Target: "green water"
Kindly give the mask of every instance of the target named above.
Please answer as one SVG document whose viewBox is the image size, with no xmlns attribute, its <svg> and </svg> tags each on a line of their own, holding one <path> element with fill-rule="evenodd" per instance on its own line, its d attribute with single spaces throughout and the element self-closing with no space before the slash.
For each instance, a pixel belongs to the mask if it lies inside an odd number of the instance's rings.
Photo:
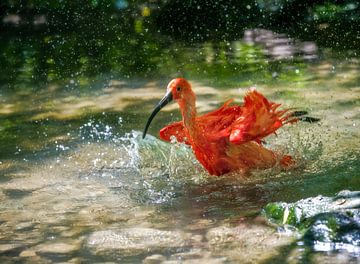
<svg viewBox="0 0 360 264">
<path fill-rule="evenodd" d="M 229 4 L 213 1 L 198 8 L 199 1 L 117 1 L 108 5 L 106 1 L 90 1 L 86 3 L 63 1 L 63 7 L 55 1 L 14 2 L 5 0 L 1 13 L 0 63 L 0 263 L 304 263 L 357 263 L 360 256 L 358 245 L 354 245 L 354 251 L 330 249 L 321 250 L 302 243 L 299 232 L 290 227 L 280 229 L 264 218 L 260 211 L 270 202 L 293 202 L 318 195 L 333 196 L 341 190 L 357 191 L 360 187 L 360 65 L 358 55 L 358 4 L 349 0 L 344 4 L 311 4 L 306 14 L 298 12 L 287 31 L 282 25 L 285 12 L 295 13 L 298 1 L 289 1 L 281 10 L 267 1 L 227 1 L 242 12 L 228 11 L 229 23 L 223 23 L 225 11 L 212 13 L 215 20 L 207 20 L 204 14 L 220 3 L 222 8 Z M 189 147 L 163 142 L 158 138 L 158 130 L 170 122 L 181 119 L 176 103 L 167 106 L 155 117 L 145 140 L 141 138 L 142 130 L 154 106 L 164 94 L 167 83 L 174 77 L 186 77 L 192 84 L 197 97 L 198 113 L 204 113 L 214 109 L 231 97 L 239 104 L 247 90 L 253 86 L 270 99 L 286 107 L 306 110 L 321 121 L 313 124 L 302 122 L 281 128 L 277 136 L 273 135 L 266 139 L 267 146 L 277 151 L 293 155 L 297 167 L 284 172 L 278 168 L 254 172 L 247 178 L 238 174 L 210 177 L 197 161 Z M 348 27 L 347 37 L 343 37 L 342 29 Z M 197 19 L 185 20 L 189 16 Z M 175 26 L 181 22 L 182 28 Z"/>
<path fill-rule="evenodd" d="M 336 262 L 340 256 L 348 261 L 356 261 L 357 256 L 343 251 L 325 253 L 294 245 L 295 236 L 290 235 L 280 238 L 275 229 L 259 218 L 260 211 L 267 203 L 278 201 L 292 202 L 303 198 L 320 195 L 331 196 L 344 189 L 359 190 L 359 113 L 357 76 L 360 69 L 341 61 L 336 72 L 332 72 L 333 64 L 324 61 L 308 66 L 309 78 L 305 73 L 302 81 L 283 83 L 260 84 L 257 88 L 271 98 L 288 106 L 299 106 L 322 120 L 317 124 L 300 123 L 281 129 L 277 137 L 271 136 L 267 142 L 272 148 L 292 154 L 299 164 L 298 168 L 283 172 L 276 169 L 255 172 L 249 179 L 236 175 L 219 178 L 208 176 L 195 159 L 190 149 L 184 146 L 165 143 L 154 137 L 162 126 L 179 118 L 175 104 L 164 109 L 155 120 L 146 139 L 141 140 L 141 132 L 149 113 L 158 99 L 162 97 L 167 80 L 108 80 L 84 93 L 57 83 L 55 89 L 50 85 L 39 93 L 24 93 L 20 90 L 2 93 L 2 111 L 9 111 L 1 115 L 1 220 L 1 258 L 3 262 L 87 262 L 108 261 L 137 263 L 150 256 L 156 258 L 158 253 L 166 260 L 179 260 L 235 262 L 247 260 L 264 263 L 281 262 L 287 259 L 300 262 Z M 198 95 L 198 105 L 200 112 L 212 109 L 227 98 L 234 96 L 239 103 L 247 88 L 212 88 L 212 82 L 200 78 L 191 80 Z M 252 253 L 248 253 L 247 247 L 252 247 Z"/>
</svg>

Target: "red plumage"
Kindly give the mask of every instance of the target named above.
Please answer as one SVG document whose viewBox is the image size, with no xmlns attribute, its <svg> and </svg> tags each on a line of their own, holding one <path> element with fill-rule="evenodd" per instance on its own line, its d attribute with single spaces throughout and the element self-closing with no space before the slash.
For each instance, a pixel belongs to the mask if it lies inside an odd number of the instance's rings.
<svg viewBox="0 0 360 264">
<path fill-rule="evenodd" d="M 237 171 L 245 173 L 252 169 L 267 168 L 271 167 L 279 163 L 283 166 L 290 166 L 293 162 L 291 156 L 283 156 L 272 151 L 264 147 L 261 142 L 263 138 L 273 133 L 286 123 L 290 123 L 298 121 L 286 110 L 278 110 L 280 105 L 270 101 L 254 89 L 250 90 L 245 96 L 243 105 L 232 105 L 232 99 L 227 101 L 218 109 L 200 116 L 196 115 L 195 101 L 196 97 L 192 90 L 190 85 L 185 79 L 177 78 L 170 82 L 167 89 L 172 98 L 178 102 L 183 117 L 182 121 L 176 122 L 169 125 L 160 130 L 160 138 L 166 141 L 170 141 L 172 137 L 176 138 L 178 142 L 182 142 L 191 146 L 198 160 L 211 175 L 222 175 L 233 171 Z"/>
</svg>

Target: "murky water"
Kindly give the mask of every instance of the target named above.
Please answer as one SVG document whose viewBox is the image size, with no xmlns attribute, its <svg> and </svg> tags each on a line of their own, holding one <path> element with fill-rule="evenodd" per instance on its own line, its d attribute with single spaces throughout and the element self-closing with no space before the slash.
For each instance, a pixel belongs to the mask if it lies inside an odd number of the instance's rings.
<svg viewBox="0 0 360 264">
<path fill-rule="evenodd" d="M 320 195 L 332 195 L 344 189 L 360 190 L 360 129 L 360 97 L 359 68 L 350 63 L 336 64 L 336 73 L 332 64 L 324 62 L 310 66 L 311 75 L 297 82 L 277 85 L 258 85 L 257 90 L 286 106 L 309 110 L 313 116 L 320 118 L 321 122 L 315 124 L 299 123 L 282 129 L 277 137 L 273 136 L 266 140 L 270 147 L 294 155 L 299 166 L 291 171 L 270 170 L 255 172 L 248 178 L 232 175 L 218 178 L 209 176 L 197 162 L 189 148 L 180 144 L 168 144 L 151 135 L 142 140 L 141 131 L 148 115 L 155 102 L 162 96 L 167 80 L 154 81 L 122 81 L 112 80 L 84 94 L 78 94 L 61 86 L 49 87 L 39 94 L 3 93 L 1 110 L 4 116 L 1 121 L 2 143 L 0 166 L 0 262 L 23 262 L 36 263 L 59 262 L 81 263 L 85 262 L 158 263 L 162 261 L 170 263 L 206 263 L 282 263 L 286 260 L 290 263 L 356 263 L 359 254 L 345 251 L 317 252 L 296 242 L 296 233 L 279 233 L 260 216 L 261 209 L 268 203 L 274 201 L 292 202 L 303 198 Z M 214 89 L 206 80 L 191 80 L 198 97 L 199 112 L 210 110 L 229 97 L 235 97 L 239 103 L 247 88 L 234 86 L 225 90 Z M 165 109 L 154 121 L 149 133 L 156 136 L 158 129 L 168 122 L 179 118 L 175 103 Z"/>
</svg>

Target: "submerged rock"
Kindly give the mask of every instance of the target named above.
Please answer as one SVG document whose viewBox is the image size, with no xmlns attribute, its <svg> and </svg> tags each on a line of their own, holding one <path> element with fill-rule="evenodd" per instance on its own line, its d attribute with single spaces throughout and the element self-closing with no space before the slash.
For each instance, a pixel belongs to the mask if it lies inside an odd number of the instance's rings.
<svg viewBox="0 0 360 264">
<path fill-rule="evenodd" d="M 24 246 L 21 244 L 0 244 L 0 253 L 4 253 L 20 248 Z"/>
<path fill-rule="evenodd" d="M 357 220 L 356 222 L 353 217 L 346 215 L 342 213 L 333 212 L 331 213 L 322 213 L 310 218 L 307 222 L 308 228 L 303 237 L 305 243 L 314 246 L 318 251 L 340 250 L 344 249 L 350 252 L 360 254 L 360 224 Z"/>
<path fill-rule="evenodd" d="M 29 257 L 33 257 L 37 256 L 36 252 L 33 250 L 25 250 L 21 252 L 19 256 L 22 257 L 27 257 L 25 258 Z"/>
<path fill-rule="evenodd" d="M 339 212 L 350 213 L 354 215 L 359 215 L 360 203 L 360 191 L 351 192 L 351 191 L 346 190 L 340 192 L 334 197 L 330 197 L 322 196 L 312 197 L 300 200 L 294 203 L 286 203 L 282 202 L 276 203 L 270 203 L 264 207 L 264 215 L 273 222 L 280 224 L 287 224 L 299 227 L 298 226 L 305 221 L 304 220 L 321 213 L 332 212 Z"/>
<path fill-rule="evenodd" d="M 211 228 L 206 234 L 206 240 L 212 256 L 222 256 L 226 257 L 226 263 L 266 263 L 267 259 L 271 258 L 272 256 L 277 255 L 280 250 L 293 242 L 293 236 L 289 236 L 277 233 L 270 227 L 259 223 L 258 225 L 242 223 L 235 227 L 227 226 L 222 226 Z"/>
<path fill-rule="evenodd" d="M 96 254 L 105 254 L 108 252 L 117 252 L 121 254 L 130 256 L 155 251 L 167 250 L 172 249 L 185 247 L 190 244 L 191 236 L 192 235 L 178 231 L 166 231 L 149 228 L 126 228 L 119 230 L 112 230 L 98 231 L 91 234 L 88 238 L 87 245 L 91 251 Z"/>
<path fill-rule="evenodd" d="M 304 199 L 294 203 L 270 203 L 264 209 L 264 215 L 271 221 L 277 224 L 296 227 L 303 235 L 302 239 L 305 245 L 311 245 L 314 249 L 319 251 L 346 250 L 351 253 L 360 254 L 360 191 L 350 192 L 352 191 L 341 191 L 334 197 L 316 196 L 318 197 Z"/>
<path fill-rule="evenodd" d="M 35 247 L 35 251 L 39 253 L 44 253 L 63 254 L 70 254 L 80 249 L 80 241 L 68 241 L 68 243 L 60 243 L 62 242 L 56 243 L 47 243 L 41 244 Z"/>
<path fill-rule="evenodd" d="M 166 260 L 166 257 L 162 255 L 158 254 L 154 254 L 154 255 L 149 256 L 144 259 L 142 263 L 145 264 L 155 264 L 160 263 Z"/>
</svg>

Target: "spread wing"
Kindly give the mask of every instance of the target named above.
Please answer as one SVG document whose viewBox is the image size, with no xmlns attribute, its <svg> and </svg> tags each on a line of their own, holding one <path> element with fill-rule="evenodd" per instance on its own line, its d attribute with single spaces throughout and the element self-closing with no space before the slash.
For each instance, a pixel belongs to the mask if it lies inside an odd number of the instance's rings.
<svg viewBox="0 0 360 264">
<path fill-rule="evenodd" d="M 230 134 L 232 125 L 237 118 L 241 115 L 242 111 L 242 107 L 238 105 L 230 105 L 233 101 L 233 99 L 230 99 L 223 104 L 223 106 L 216 110 L 203 115 L 198 117 L 197 122 L 202 130 L 208 136 L 206 136 L 209 141 L 214 141 L 219 140 L 222 138 L 227 138 Z"/>
<path fill-rule="evenodd" d="M 180 121 L 168 125 L 160 130 L 160 138 L 166 141 L 171 141 L 171 137 L 173 136 L 178 140 L 176 141 L 181 142 L 190 145 L 190 143 L 187 138 L 186 130 L 185 129 L 182 121 Z"/>
<path fill-rule="evenodd" d="M 197 117 L 196 121 L 198 128 L 202 130 L 206 134 L 209 141 L 216 140 L 220 138 L 229 136 L 231 124 L 235 121 L 241 110 L 239 106 L 229 106 L 234 99 L 230 99 L 223 104 L 220 108 L 212 112 L 210 112 L 201 116 Z M 166 141 L 171 141 L 172 136 L 176 137 L 177 141 L 185 143 L 190 145 L 186 129 L 185 129 L 182 120 L 168 125 L 160 130 L 160 138 Z"/>
<path fill-rule="evenodd" d="M 280 104 L 278 104 L 271 102 L 261 94 L 253 89 L 244 98 L 244 104 L 242 107 L 242 114 L 233 122 L 229 138 L 230 142 L 234 144 L 241 144 L 253 140 L 260 143 L 261 139 L 273 133 L 284 124 L 298 121 L 298 119 L 293 117 L 292 113 L 288 109 L 282 110 L 278 110 Z"/>
<path fill-rule="evenodd" d="M 200 116 L 196 118 L 196 123 L 200 132 L 204 134 L 209 142 L 213 141 L 217 141 L 225 138 L 234 144 L 242 144 L 246 142 L 253 141 L 261 143 L 261 139 L 276 131 L 280 127 L 287 123 L 296 122 L 298 119 L 293 116 L 289 109 L 282 110 L 278 110 L 280 104 L 271 102 L 255 90 L 251 90 L 244 98 L 244 105 L 230 105 L 233 101 L 233 99 L 226 101 L 223 106 L 216 110 Z M 171 124 L 160 130 L 160 137 L 166 141 L 170 141 L 172 136 L 175 136 L 178 142 L 183 142 L 190 145 L 188 133 L 184 126 L 182 120 Z"/>
</svg>

